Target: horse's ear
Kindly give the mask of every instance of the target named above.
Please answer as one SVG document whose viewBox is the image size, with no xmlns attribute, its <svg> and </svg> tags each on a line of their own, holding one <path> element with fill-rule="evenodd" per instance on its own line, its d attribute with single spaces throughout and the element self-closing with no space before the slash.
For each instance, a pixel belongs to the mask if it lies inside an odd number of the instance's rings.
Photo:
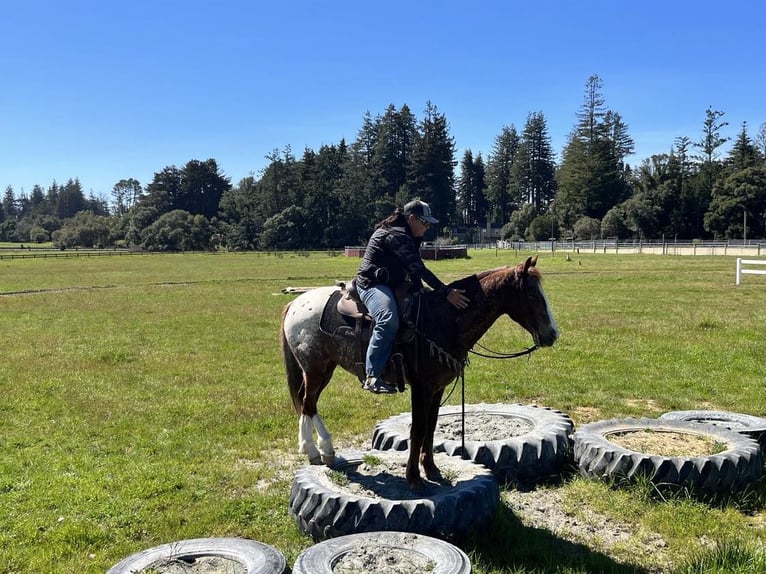
<svg viewBox="0 0 766 574">
<path fill-rule="evenodd" d="M 523 271 L 524 269 L 524 273 L 527 273 L 530 267 L 535 267 L 537 262 L 537 255 L 533 256 L 528 257 L 524 264 Z"/>
</svg>

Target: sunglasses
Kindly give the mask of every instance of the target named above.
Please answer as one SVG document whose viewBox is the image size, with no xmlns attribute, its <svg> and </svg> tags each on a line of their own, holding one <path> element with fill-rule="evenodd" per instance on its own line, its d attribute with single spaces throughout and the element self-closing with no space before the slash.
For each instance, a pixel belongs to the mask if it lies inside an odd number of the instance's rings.
<svg viewBox="0 0 766 574">
<path fill-rule="evenodd" d="M 430 226 L 430 222 L 419 216 L 415 216 L 421 223 L 424 227 L 429 228 Z"/>
</svg>

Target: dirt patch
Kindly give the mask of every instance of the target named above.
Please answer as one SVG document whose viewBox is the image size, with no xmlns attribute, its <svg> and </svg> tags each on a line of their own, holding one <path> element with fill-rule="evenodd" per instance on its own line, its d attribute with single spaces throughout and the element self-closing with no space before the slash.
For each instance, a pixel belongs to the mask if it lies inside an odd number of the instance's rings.
<svg viewBox="0 0 766 574">
<path fill-rule="evenodd" d="M 333 566 L 333 574 L 411 574 L 415 572 L 429 572 L 434 570 L 435 564 L 421 553 L 415 552 L 404 547 L 387 547 L 382 549 L 380 544 L 360 542 L 354 546 L 353 550 L 343 555 Z M 404 537 L 401 544 L 406 545 Z"/>
<path fill-rule="evenodd" d="M 365 456 L 360 464 L 349 464 L 336 470 L 330 470 L 320 476 L 326 487 L 335 490 L 362 497 L 392 500 L 408 500 L 421 499 L 424 495 L 431 496 L 453 489 L 461 482 L 473 479 L 480 467 L 459 458 L 441 454 L 434 454 L 435 462 L 442 474 L 442 481 L 428 481 L 424 476 L 425 492 L 413 492 L 409 487 L 406 480 L 406 471 L 407 453 L 385 451 L 374 455 Z"/>
<path fill-rule="evenodd" d="M 139 574 L 247 574 L 246 567 L 237 561 L 215 556 L 201 557 L 187 561 L 174 559 L 158 561 L 154 563 L 145 569 L 141 570 Z"/>
<path fill-rule="evenodd" d="M 607 437 L 609 441 L 623 448 L 633 451 L 656 456 L 679 457 L 689 457 L 708 456 L 719 453 L 727 449 L 729 445 L 720 443 L 709 436 L 662 430 L 647 429 L 642 430 L 614 433 L 610 433 Z"/>
<path fill-rule="evenodd" d="M 465 437 L 466 441 L 486 442 L 524 435 L 534 430 L 534 424 L 530 421 L 525 420 L 516 416 L 510 416 L 498 414 L 476 412 L 474 413 L 466 413 L 465 426 Z M 459 439 L 463 432 L 461 414 L 451 416 L 439 416 L 435 437 L 451 440 Z"/>
<path fill-rule="evenodd" d="M 670 563 L 666 541 L 658 534 L 638 531 L 634 525 L 613 520 L 586 507 L 579 507 L 576 512 L 567 512 L 565 495 L 561 489 L 553 488 L 544 488 L 530 491 L 513 490 L 502 493 L 501 498 L 518 517 L 525 526 L 544 529 L 570 542 L 583 544 L 594 550 L 611 556 L 618 547 L 631 549 L 630 554 L 634 556 L 642 555 L 641 562 L 651 564 L 649 572 L 665 572 Z"/>
</svg>

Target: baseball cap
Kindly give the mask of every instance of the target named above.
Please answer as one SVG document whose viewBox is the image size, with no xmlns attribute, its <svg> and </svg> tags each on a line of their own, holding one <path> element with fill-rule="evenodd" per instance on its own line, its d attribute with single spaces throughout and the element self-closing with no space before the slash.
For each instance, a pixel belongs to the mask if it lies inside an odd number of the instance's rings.
<svg viewBox="0 0 766 574">
<path fill-rule="evenodd" d="M 436 224 L 440 222 L 432 216 L 430 208 L 428 204 L 418 199 L 416 199 L 409 202 L 404 206 L 403 211 L 404 215 L 414 215 L 432 224 Z"/>
</svg>

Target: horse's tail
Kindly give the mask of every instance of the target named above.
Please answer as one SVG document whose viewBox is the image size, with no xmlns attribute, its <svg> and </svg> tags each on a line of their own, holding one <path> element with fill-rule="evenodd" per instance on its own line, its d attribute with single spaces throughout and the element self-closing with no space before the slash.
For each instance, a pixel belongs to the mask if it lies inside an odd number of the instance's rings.
<svg viewBox="0 0 766 574">
<path fill-rule="evenodd" d="M 287 304 L 284 308 L 281 321 L 280 332 L 280 342 L 282 351 L 288 386 L 294 407 L 297 412 L 301 414 L 303 403 L 302 398 L 304 383 L 302 370 L 288 343 L 284 328 L 285 318 L 291 304 Z"/>
</svg>

